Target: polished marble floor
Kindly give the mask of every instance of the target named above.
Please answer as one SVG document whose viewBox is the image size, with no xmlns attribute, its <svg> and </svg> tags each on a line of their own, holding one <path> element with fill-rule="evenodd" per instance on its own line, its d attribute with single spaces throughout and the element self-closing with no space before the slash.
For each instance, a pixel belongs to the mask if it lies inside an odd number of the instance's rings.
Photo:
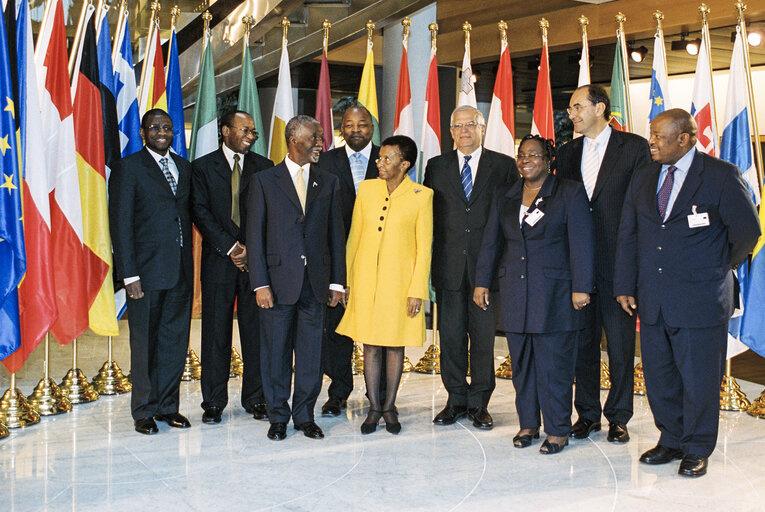
<svg viewBox="0 0 765 512">
<path fill-rule="evenodd" d="M 254 420 L 238 406 L 239 380 L 230 381 L 230 403 L 219 426 L 202 425 L 199 382 L 183 383 L 181 412 L 191 418 L 192 429 L 174 430 L 161 423 L 159 435 L 143 436 L 133 432 L 128 395 L 104 397 L 94 403 L 76 406 L 71 414 L 43 418 L 39 424 L 14 431 L 0 442 L 0 510 L 7 512 L 141 510 L 206 511 L 313 511 L 336 510 L 361 511 L 476 511 L 499 510 L 536 511 L 765 511 L 765 422 L 743 413 L 722 413 L 718 446 L 710 460 L 709 475 L 693 480 L 677 476 L 677 463 L 652 468 L 638 463 L 639 454 L 655 445 L 658 436 L 645 398 L 635 397 L 635 415 L 629 425 L 632 439 L 626 446 L 609 444 L 603 431 L 584 441 L 574 441 L 558 456 L 541 456 L 538 442 L 526 450 L 513 449 L 510 442 L 518 427 L 511 381 L 499 380 L 490 407 L 496 426 L 491 432 L 476 431 L 467 420 L 447 427 L 435 427 L 430 420 L 445 403 L 445 392 L 438 376 L 405 373 L 398 402 L 403 431 L 395 437 L 383 429 L 363 438 L 358 429 L 365 416 L 363 379 L 358 377 L 344 417 L 317 420 L 327 438 L 312 441 L 290 428 L 287 440 L 277 443 L 266 439 L 267 423 Z M 80 368 L 91 378 L 106 357 L 105 341 L 88 336 L 81 340 Z M 18 388 L 28 394 L 41 375 L 41 348 L 18 375 Z M 71 365 L 70 348 L 52 347 L 52 374 L 59 379 Z M 115 358 L 126 371 L 129 364 L 124 337 L 115 341 Z M 739 382 L 750 399 L 759 396 L 762 386 Z M 508 349 L 500 338 L 496 344 L 497 365 Z M 415 364 L 424 350 L 410 350 L 407 354 Z M 0 387 L 8 388 L 8 374 L 1 372 Z M 195 322 L 192 338 L 198 348 L 199 331 Z M 318 405 L 326 398 L 326 382 Z"/>
</svg>

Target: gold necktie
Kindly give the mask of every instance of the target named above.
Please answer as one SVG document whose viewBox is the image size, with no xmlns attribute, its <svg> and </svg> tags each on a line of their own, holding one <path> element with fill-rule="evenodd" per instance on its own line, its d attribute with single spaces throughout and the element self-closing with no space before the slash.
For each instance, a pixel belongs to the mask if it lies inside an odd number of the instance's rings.
<svg viewBox="0 0 765 512">
<path fill-rule="evenodd" d="M 239 228 L 240 224 L 240 207 L 239 202 L 240 190 L 241 168 L 239 162 L 240 158 L 240 154 L 234 154 L 234 164 L 231 179 L 231 195 L 232 199 L 231 210 L 231 219 Z"/>
<path fill-rule="evenodd" d="M 296 182 L 296 191 L 303 210 L 305 213 L 306 203 L 306 183 L 303 176 L 304 171 L 302 167 L 299 170 Z"/>
</svg>

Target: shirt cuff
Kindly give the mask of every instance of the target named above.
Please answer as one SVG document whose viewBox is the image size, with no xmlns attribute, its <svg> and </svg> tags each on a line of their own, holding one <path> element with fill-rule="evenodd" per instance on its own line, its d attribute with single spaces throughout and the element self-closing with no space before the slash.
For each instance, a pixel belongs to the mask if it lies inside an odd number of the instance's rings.
<svg viewBox="0 0 765 512">
<path fill-rule="evenodd" d="M 136 282 L 140 280 L 140 277 L 138 276 L 132 276 L 130 277 L 124 278 L 124 285 L 126 286 L 132 283 Z"/>
<path fill-rule="evenodd" d="M 329 289 L 332 291 L 344 292 L 346 290 L 345 289 L 342 285 L 333 283 L 334 284 L 330 284 Z"/>
<path fill-rule="evenodd" d="M 269 284 L 264 286 L 261 286 L 254 289 L 253 292 L 257 292 L 258 290 L 266 288 L 270 288 Z"/>
<path fill-rule="evenodd" d="M 230 255 L 237 246 L 238 242 L 235 242 L 232 246 L 228 251 L 226 254 L 227 256 L 231 256 Z"/>
</svg>

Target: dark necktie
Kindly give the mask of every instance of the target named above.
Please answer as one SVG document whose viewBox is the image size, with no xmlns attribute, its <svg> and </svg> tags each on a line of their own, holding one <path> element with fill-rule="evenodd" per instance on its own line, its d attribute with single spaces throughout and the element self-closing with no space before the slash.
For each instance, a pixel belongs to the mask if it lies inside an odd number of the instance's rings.
<svg viewBox="0 0 765 512">
<path fill-rule="evenodd" d="M 163 173 L 174 195 L 176 195 L 177 191 L 177 183 L 175 179 L 170 171 L 167 158 L 163 156 L 159 161 L 161 165 Z M 178 220 L 179 234 L 179 245 L 183 248 L 183 238 L 181 221 L 179 216 Z"/>
<path fill-rule="evenodd" d="M 468 201 L 470 198 L 473 186 L 472 179 L 472 175 L 471 168 L 469 164 L 469 160 L 471 159 L 471 155 L 466 155 L 464 158 L 464 162 L 461 173 L 461 181 L 465 196 Z"/>
<path fill-rule="evenodd" d="M 661 219 L 664 220 L 669 200 L 674 182 L 674 172 L 678 169 L 674 166 L 670 166 L 667 170 L 667 174 L 664 181 L 657 194 L 657 209 Z"/>
<path fill-rule="evenodd" d="M 232 199 L 231 210 L 231 219 L 239 228 L 240 224 L 240 209 L 239 202 L 240 190 L 241 168 L 239 162 L 240 158 L 240 154 L 235 154 L 233 158 L 234 160 L 234 164 L 231 179 L 231 195 Z"/>
</svg>

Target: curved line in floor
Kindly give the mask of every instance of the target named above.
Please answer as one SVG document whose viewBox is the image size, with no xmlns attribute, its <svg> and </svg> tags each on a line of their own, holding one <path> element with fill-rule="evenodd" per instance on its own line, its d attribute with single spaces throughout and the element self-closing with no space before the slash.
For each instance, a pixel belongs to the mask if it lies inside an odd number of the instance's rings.
<svg viewBox="0 0 765 512">
<path fill-rule="evenodd" d="M 608 463 L 610 469 L 614 479 L 614 494 L 613 503 L 611 511 L 613 512 L 616 510 L 616 506 L 618 497 L 618 481 L 616 473 L 612 463 L 608 456 L 596 442 L 589 438 L 588 437 L 588 441 L 592 443 L 600 452 Z"/>
<path fill-rule="evenodd" d="M 466 427 L 461 421 L 457 421 L 456 423 L 473 437 L 473 438 L 477 443 L 481 450 L 483 458 L 483 466 L 481 474 L 474 486 L 462 499 L 451 508 L 450 507 L 449 512 L 455 510 L 463 503 L 473 494 L 480 484 L 484 477 L 486 472 L 487 462 L 487 458 L 484 446 L 471 430 Z"/>
</svg>

